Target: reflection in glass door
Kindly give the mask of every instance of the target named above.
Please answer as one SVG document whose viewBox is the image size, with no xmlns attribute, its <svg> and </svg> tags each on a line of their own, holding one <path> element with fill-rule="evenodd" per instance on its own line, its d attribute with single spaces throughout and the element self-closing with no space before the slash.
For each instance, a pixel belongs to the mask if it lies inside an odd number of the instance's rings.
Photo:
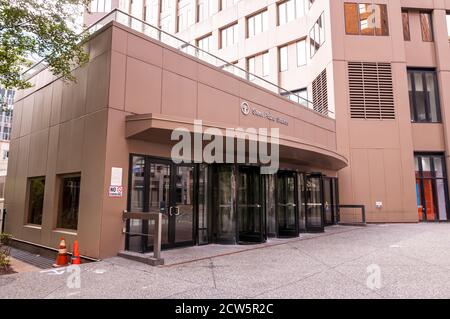
<svg viewBox="0 0 450 319">
<path fill-rule="evenodd" d="M 324 208 L 324 219 L 325 225 L 332 225 L 336 223 L 337 219 L 337 195 L 336 187 L 337 183 L 335 178 L 323 177 Z"/>
<path fill-rule="evenodd" d="M 238 183 L 237 206 L 239 229 L 239 243 L 250 243 L 261 242 L 265 241 L 264 230 L 263 205 L 261 187 L 261 179 L 258 167 L 253 167 L 239 166 Z"/>
<path fill-rule="evenodd" d="M 295 172 L 279 172 L 277 176 L 277 215 L 278 237 L 293 237 L 298 236 L 297 207 L 297 195 Z"/>
<path fill-rule="evenodd" d="M 213 216 L 213 221 L 215 237 L 215 242 L 225 244 L 234 244 L 237 242 L 236 233 L 235 202 L 235 193 L 234 166 L 230 165 L 219 165 L 213 167 L 214 171 L 213 176 L 214 176 L 213 183 L 213 203 L 215 210 Z"/>
<path fill-rule="evenodd" d="M 190 244 L 194 244 L 194 166 L 180 166 L 176 165 L 174 171 L 175 171 L 173 184 L 171 205 L 169 209 L 170 223 L 170 241 L 173 245 Z"/>
<path fill-rule="evenodd" d="M 309 175 L 306 180 L 306 227 L 308 231 L 323 231 L 324 227 L 323 218 L 322 189 L 322 177 L 319 175 Z"/>
<path fill-rule="evenodd" d="M 419 221 L 447 221 L 448 219 L 447 207 L 449 207 L 448 202 L 448 191 L 444 156 L 431 154 L 417 154 L 415 157 L 416 179 L 416 190 L 418 211 Z"/>
</svg>

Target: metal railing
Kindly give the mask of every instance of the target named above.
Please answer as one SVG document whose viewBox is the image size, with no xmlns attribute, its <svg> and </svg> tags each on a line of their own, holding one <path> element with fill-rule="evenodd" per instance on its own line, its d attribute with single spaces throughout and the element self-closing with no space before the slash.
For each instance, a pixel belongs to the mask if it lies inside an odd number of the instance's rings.
<svg viewBox="0 0 450 319">
<path fill-rule="evenodd" d="M 348 225 L 365 226 L 366 224 L 366 214 L 365 205 L 338 205 L 339 209 L 338 220 L 338 224 L 343 225 Z M 347 214 L 342 211 L 342 209 L 352 209 L 352 213 L 347 213 Z M 354 210 L 360 210 L 360 218 L 357 217 L 359 214 L 355 214 Z"/>
<path fill-rule="evenodd" d="M 123 219 L 126 226 L 129 220 L 152 221 L 154 222 L 154 234 L 136 233 L 127 231 L 125 226 L 123 233 L 129 236 L 134 236 L 132 235 L 141 236 L 153 237 L 153 258 L 159 260 L 161 259 L 161 244 L 162 222 L 162 213 L 138 212 L 129 212 L 125 210 L 123 213 Z"/>
<path fill-rule="evenodd" d="M 247 80 L 280 95 L 289 100 L 326 117 L 335 118 L 334 111 L 327 109 L 314 109 L 313 103 L 298 94 L 294 93 L 275 84 L 262 77 L 249 72 L 248 71 L 220 58 L 169 33 L 163 30 L 118 9 L 115 9 L 100 19 L 81 33 L 82 35 L 87 33 L 91 34 L 110 22 L 115 21 L 131 28 L 161 42 L 185 53 L 200 59 L 239 77 Z M 44 60 L 41 60 L 23 73 L 23 78 L 28 79 L 40 72 L 48 67 Z"/>
</svg>

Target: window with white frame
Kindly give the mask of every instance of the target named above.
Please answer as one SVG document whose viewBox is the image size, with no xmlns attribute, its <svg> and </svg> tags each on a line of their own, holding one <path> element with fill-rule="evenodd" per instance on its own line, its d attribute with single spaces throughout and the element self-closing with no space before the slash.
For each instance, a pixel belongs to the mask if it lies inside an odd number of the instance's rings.
<svg viewBox="0 0 450 319">
<path fill-rule="evenodd" d="M 221 0 L 220 2 L 220 6 L 221 10 L 223 10 L 236 4 L 240 1 L 238 0 Z"/>
<path fill-rule="evenodd" d="M 213 4 L 214 0 L 197 0 L 197 22 L 200 22 L 204 20 L 210 16 L 213 8 Z"/>
<path fill-rule="evenodd" d="M 308 0 L 288 0 L 278 4 L 278 21 L 279 25 L 283 25 L 306 15 L 308 8 Z"/>
<path fill-rule="evenodd" d="M 238 24 L 237 22 L 233 24 L 220 30 L 221 44 L 221 48 L 223 48 L 236 44 L 238 41 Z"/>
<path fill-rule="evenodd" d="M 262 54 L 262 76 L 265 77 L 270 75 L 270 67 L 269 52 L 267 52 Z"/>
<path fill-rule="evenodd" d="M 268 11 L 266 10 L 247 18 L 247 32 L 248 38 L 252 37 L 260 33 L 264 32 L 268 30 Z"/>
<path fill-rule="evenodd" d="M 179 32 L 187 29 L 193 22 L 193 14 L 190 1 L 182 0 L 184 1 L 179 1 L 178 13 L 177 18 L 177 32 Z"/>
<path fill-rule="evenodd" d="M 90 11 L 93 12 L 110 12 L 111 10 L 111 0 L 92 0 L 90 4 Z"/>
<path fill-rule="evenodd" d="M 286 45 L 284 46 L 279 48 L 279 70 L 280 72 L 287 71 L 288 69 L 288 46 Z"/>
<path fill-rule="evenodd" d="M 306 39 L 301 40 L 296 42 L 297 56 L 297 66 L 302 66 L 307 64 L 307 50 Z"/>
<path fill-rule="evenodd" d="M 320 48 L 323 44 L 325 41 L 325 34 L 324 17 L 324 13 L 322 13 L 312 28 L 311 28 L 309 36 L 310 40 L 310 57 L 312 58 Z"/>
<path fill-rule="evenodd" d="M 250 74 L 247 75 L 247 79 L 250 81 L 254 81 L 256 79 L 255 75 L 261 77 L 265 77 L 269 75 L 270 73 L 270 65 L 269 52 L 265 51 L 267 52 L 260 53 L 254 56 L 247 58 L 247 70 Z"/>
<path fill-rule="evenodd" d="M 197 40 L 197 46 L 202 50 L 208 52 L 212 49 L 212 34 L 205 36 Z"/>
<path fill-rule="evenodd" d="M 160 0 L 160 12 L 164 12 L 168 11 L 171 7 L 174 0 Z"/>
</svg>

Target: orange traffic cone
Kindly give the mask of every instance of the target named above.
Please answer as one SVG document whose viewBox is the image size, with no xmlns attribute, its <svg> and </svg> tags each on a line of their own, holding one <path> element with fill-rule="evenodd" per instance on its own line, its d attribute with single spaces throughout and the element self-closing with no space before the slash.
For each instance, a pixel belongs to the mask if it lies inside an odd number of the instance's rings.
<svg viewBox="0 0 450 319">
<path fill-rule="evenodd" d="M 71 263 L 75 265 L 79 265 L 80 263 L 80 256 L 79 251 L 78 242 L 76 239 L 73 244 L 73 252 L 71 260 Z"/>
<path fill-rule="evenodd" d="M 66 245 L 65 240 L 62 236 L 61 239 L 57 256 L 55 264 L 53 264 L 53 267 L 63 267 L 68 265 L 68 259 Z"/>
</svg>

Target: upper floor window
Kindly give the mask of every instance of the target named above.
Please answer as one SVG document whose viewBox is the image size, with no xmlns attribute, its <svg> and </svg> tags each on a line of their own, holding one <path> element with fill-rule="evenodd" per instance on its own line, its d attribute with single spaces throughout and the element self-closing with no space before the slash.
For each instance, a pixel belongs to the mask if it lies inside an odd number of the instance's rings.
<svg viewBox="0 0 450 319">
<path fill-rule="evenodd" d="M 221 0 L 220 2 L 220 6 L 221 10 L 223 10 L 236 4 L 240 1 L 238 0 Z"/>
<path fill-rule="evenodd" d="M 449 41 L 450 43 L 450 13 L 448 13 L 447 12 L 446 16 L 447 32 Z"/>
<path fill-rule="evenodd" d="M 267 77 L 270 73 L 270 62 L 269 55 L 268 51 L 263 53 L 259 54 L 249 58 L 247 58 L 247 70 L 249 73 L 247 77 L 249 81 L 253 81 L 256 79 L 255 75 L 260 76 Z"/>
<path fill-rule="evenodd" d="M 436 72 L 432 70 L 408 69 L 408 85 L 410 102 L 411 116 L 411 120 L 414 122 L 440 122 L 441 118 L 439 100 L 439 94 L 437 82 Z"/>
<path fill-rule="evenodd" d="M 247 18 L 247 33 L 249 38 L 254 36 L 260 33 L 264 32 L 268 30 L 268 14 L 267 10 L 265 10 Z"/>
<path fill-rule="evenodd" d="M 302 66 L 307 64 L 307 52 L 306 39 L 304 39 L 296 42 L 297 56 L 297 66 Z"/>
<path fill-rule="evenodd" d="M 221 29 L 220 34 L 220 38 L 221 48 L 224 48 L 232 45 L 237 43 L 238 41 L 238 23 L 234 23 L 233 25 Z"/>
<path fill-rule="evenodd" d="M 191 25 L 193 21 L 192 17 L 192 13 L 191 6 L 190 2 L 180 1 L 178 12 L 177 20 L 177 24 L 178 32 L 182 31 L 187 29 L 189 25 Z"/>
<path fill-rule="evenodd" d="M 197 5 L 197 22 L 200 22 L 204 20 L 210 16 L 213 8 L 213 0 L 198 0 Z"/>
<path fill-rule="evenodd" d="M 344 3 L 345 19 L 345 24 L 346 34 L 351 35 L 366 35 L 385 36 L 389 35 L 387 7 L 385 4 L 348 3 Z"/>
<path fill-rule="evenodd" d="M 411 39 L 410 31 L 409 18 L 409 14 L 407 11 L 403 11 L 402 14 L 402 15 L 403 33 L 405 42 L 406 41 L 410 41 Z"/>
<path fill-rule="evenodd" d="M 289 92 L 285 92 L 281 93 L 281 95 L 286 97 L 295 102 L 307 106 L 308 100 L 308 93 L 307 88 L 300 88 L 302 89 L 294 90 Z"/>
<path fill-rule="evenodd" d="M 90 11 L 93 12 L 110 12 L 111 10 L 111 0 L 92 0 L 90 4 Z"/>
<path fill-rule="evenodd" d="M 287 71 L 288 69 L 288 45 L 279 48 L 279 68 L 280 72 Z"/>
<path fill-rule="evenodd" d="M 310 54 L 311 58 L 313 57 L 323 44 L 325 41 L 325 34 L 324 17 L 324 13 L 322 13 L 318 20 L 316 22 L 313 27 L 310 31 L 309 37 L 310 39 Z"/>
<path fill-rule="evenodd" d="M 431 13 L 421 12 L 420 14 L 421 30 L 422 36 L 422 40 L 426 42 L 432 42 L 433 40 L 433 31 L 432 18 Z"/>
<path fill-rule="evenodd" d="M 160 12 L 164 12 L 168 11 L 171 7 L 171 4 L 173 0 L 160 0 Z"/>
<path fill-rule="evenodd" d="M 278 4 L 278 19 L 279 25 L 283 25 L 301 17 L 306 15 L 308 3 L 309 0 L 288 0 Z"/>
</svg>

